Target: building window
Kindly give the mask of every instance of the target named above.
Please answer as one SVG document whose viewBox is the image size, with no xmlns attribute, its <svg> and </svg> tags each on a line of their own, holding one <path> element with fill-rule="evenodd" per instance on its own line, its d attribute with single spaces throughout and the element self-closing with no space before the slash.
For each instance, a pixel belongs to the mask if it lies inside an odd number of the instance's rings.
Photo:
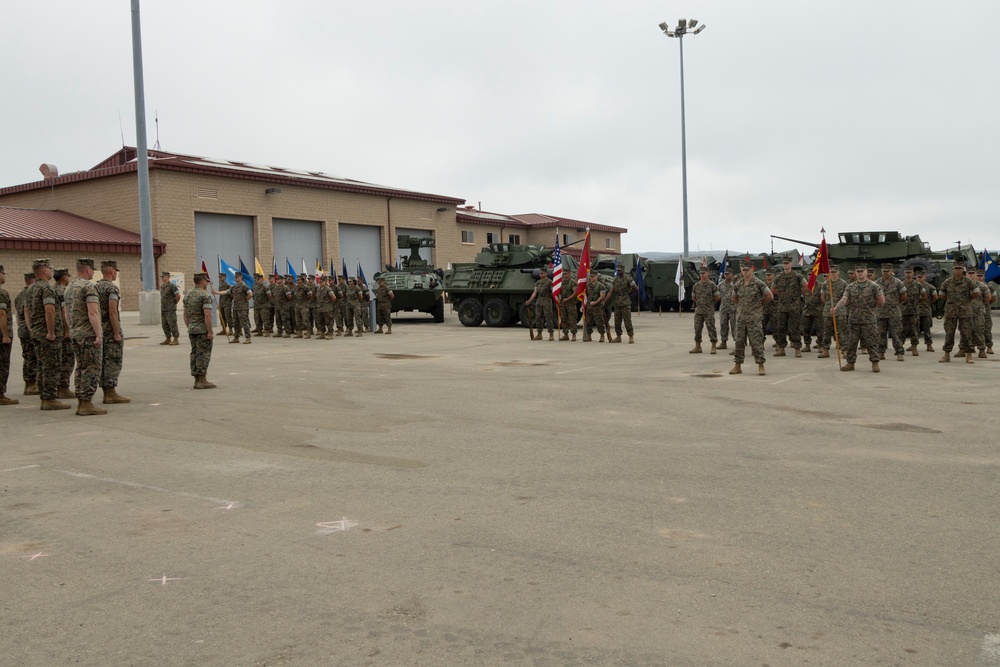
<svg viewBox="0 0 1000 667">
<path fill-rule="evenodd" d="M 487 232 L 486 235 L 486 241 L 487 245 L 490 245 L 496 242 L 496 237 L 495 233 Z"/>
<path fill-rule="evenodd" d="M 520 243 L 520 239 L 519 235 L 514 234 L 510 234 L 512 235 L 509 235 L 509 243 L 513 245 L 519 245 Z"/>
<path fill-rule="evenodd" d="M 470 244 L 474 243 L 474 231 L 464 231 L 464 229 L 461 233 L 461 242 L 464 244 Z"/>
<path fill-rule="evenodd" d="M 562 237 L 562 245 L 566 245 L 572 242 L 572 236 L 567 234 L 563 234 Z"/>
<path fill-rule="evenodd" d="M 613 249 L 614 247 L 613 239 L 609 237 L 605 239 L 605 248 L 608 249 Z"/>
</svg>

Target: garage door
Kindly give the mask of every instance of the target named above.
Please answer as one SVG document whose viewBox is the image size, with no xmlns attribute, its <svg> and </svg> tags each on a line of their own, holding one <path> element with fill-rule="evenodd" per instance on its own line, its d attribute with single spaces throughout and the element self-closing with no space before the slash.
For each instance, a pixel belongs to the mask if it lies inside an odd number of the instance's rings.
<svg viewBox="0 0 1000 667">
<path fill-rule="evenodd" d="M 254 258 L 253 231 L 253 217 L 195 212 L 196 251 L 199 266 L 203 259 L 214 283 L 217 279 L 219 271 L 219 257 L 238 270 L 240 258 L 252 273 Z"/>
<path fill-rule="evenodd" d="M 381 227 L 345 224 L 341 223 L 339 227 L 339 243 L 341 258 L 346 264 L 349 276 L 356 276 L 359 260 L 368 281 L 378 271 L 383 269 L 381 259 Z"/>
<path fill-rule="evenodd" d="M 398 261 L 401 267 L 403 257 L 409 257 L 410 253 L 409 248 L 401 248 L 395 247 L 397 244 L 397 237 L 401 235 L 408 235 L 418 237 L 434 237 L 433 230 L 405 228 L 396 228 L 393 232 L 392 244 L 394 247 L 392 258 L 394 262 Z M 433 248 L 423 247 L 419 249 L 420 257 L 433 265 L 434 261 L 433 252 Z"/>
<path fill-rule="evenodd" d="M 290 261 L 296 272 L 300 271 L 304 260 L 310 274 L 314 273 L 317 260 L 321 262 L 325 269 L 329 269 L 329 258 L 323 257 L 322 232 L 322 222 L 315 221 L 273 218 L 272 225 L 274 255 L 279 271 L 283 274 L 287 272 L 285 261 Z"/>
</svg>

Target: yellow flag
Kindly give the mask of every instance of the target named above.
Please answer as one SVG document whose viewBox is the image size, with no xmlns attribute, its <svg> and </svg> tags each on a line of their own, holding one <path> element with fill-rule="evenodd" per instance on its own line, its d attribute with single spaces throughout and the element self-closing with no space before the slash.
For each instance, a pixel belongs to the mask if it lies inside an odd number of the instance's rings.
<svg viewBox="0 0 1000 667">
<path fill-rule="evenodd" d="M 263 270 L 260 264 L 258 259 L 255 256 L 255 272 L 261 275 L 265 275 Z"/>
</svg>

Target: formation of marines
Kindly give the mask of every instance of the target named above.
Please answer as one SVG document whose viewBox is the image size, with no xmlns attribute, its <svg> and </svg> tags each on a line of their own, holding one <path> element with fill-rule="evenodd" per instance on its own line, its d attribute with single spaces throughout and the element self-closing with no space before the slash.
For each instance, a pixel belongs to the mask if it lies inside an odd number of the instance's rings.
<svg viewBox="0 0 1000 667">
<path fill-rule="evenodd" d="M 6 395 L 13 330 L 12 309 L 17 321 L 17 333 L 21 343 L 24 396 L 39 395 L 41 410 L 60 410 L 72 407 L 59 399 L 77 398 L 78 402 L 76 414 L 81 416 L 104 415 L 107 411 L 94 405 L 93 400 L 98 388 L 103 389 L 103 404 L 127 404 L 131 399 L 116 392 L 124 356 L 124 342 L 119 309 L 120 293 L 116 283 L 118 268 L 115 260 L 101 261 L 101 279 L 95 282 L 96 262 L 90 258 L 80 258 L 76 264 L 76 278 L 70 282 L 68 268 L 53 268 L 49 259 L 33 260 L 32 273 L 24 275 L 25 286 L 11 304 L 9 294 L 3 286 L 7 277 L 0 266 L 0 328 L 4 329 L 0 365 L 0 405 L 18 404 Z M 70 376 L 74 379 L 74 391 L 70 390 Z"/>
<path fill-rule="evenodd" d="M 839 266 L 831 266 L 829 275 L 823 274 L 811 291 L 804 277 L 791 271 L 791 257 L 783 257 L 781 273 L 767 270 L 763 281 L 754 276 L 755 267 L 749 262 L 740 263 L 741 278 L 734 280 L 731 269 L 725 269 L 723 282 L 715 286 L 704 267 L 691 292 L 695 308 L 695 346 L 690 353 L 701 353 L 702 330 L 706 328 L 712 345 L 710 353 L 727 348 L 727 338 L 733 335 L 735 364 L 730 374 L 741 374 L 746 344 L 750 345 L 761 376 L 765 374 L 764 336 L 771 329 L 775 357 L 785 356 L 789 345 L 797 358 L 812 350 L 813 337 L 818 358 L 828 358 L 835 335 L 839 338 L 846 362 L 840 370 L 854 371 L 859 349 L 867 354 L 874 373 L 880 372 L 879 362 L 892 353 L 897 361 L 904 361 L 906 352 L 918 357 L 921 339 L 929 352 L 934 351 L 932 335 L 932 304 L 943 299 L 945 338 L 941 363 L 950 363 L 957 329 L 960 334 L 957 357 L 973 364 L 973 357 L 985 358 L 993 353 L 991 305 L 998 300 L 998 285 L 984 282 L 983 270 L 967 269 L 962 261 L 955 262 L 952 275 L 937 289 L 927 281 L 923 266 L 905 267 L 903 280 L 896 277 L 893 263 L 881 264 L 881 278 L 869 279 L 867 264 L 860 263 L 848 272 L 848 280 L 841 279 Z M 715 330 L 714 304 L 719 303 L 721 342 Z"/>
<path fill-rule="evenodd" d="M 631 319 L 631 294 L 639 292 L 636 283 L 623 271 L 618 271 L 610 288 L 600 281 L 598 272 L 590 271 L 588 276 L 584 292 L 585 299 L 582 342 L 593 342 L 592 334 L 595 327 L 600 335 L 599 342 L 622 343 L 623 325 L 630 344 L 634 344 L 634 331 Z M 553 298 L 552 281 L 543 271 L 525 304 L 529 309 L 529 316 L 533 311 L 534 321 L 528 321 L 532 340 L 542 340 L 542 331 L 547 328 L 550 341 L 554 340 L 554 330 L 557 325 L 561 330 L 559 341 L 576 341 L 578 312 L 577 307 L 578 299 L 575 289 L 562 289 L 557 301 Z M 608 308 L 611 305 L 616 336 L 612 337 Z"/>
</svg>

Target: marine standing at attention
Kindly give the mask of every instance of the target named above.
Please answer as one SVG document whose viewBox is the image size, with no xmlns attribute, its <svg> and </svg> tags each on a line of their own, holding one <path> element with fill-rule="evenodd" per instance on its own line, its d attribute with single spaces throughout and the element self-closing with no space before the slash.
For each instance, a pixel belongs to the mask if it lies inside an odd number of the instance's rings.
<svg viewBox="0 0 1000 667">
<path fill-rule="evenodd" d="M 384 324 L 387 328 L 386 334 L 391 334 L 392 325 L 391 312 L 391 301 L 394 297 L 394 293 L 386 286 L 385 277 L 379 277 L 375 295 L 377 307 L 377 320 L 378 328 L 375 333 L 382 333 Z"/>
<path fill-rule="evenodd" d="M 784 356 L 789 338 L 795 351 L 795 357 L 801 357 L 801 331 L 802 295 L 808 292 L 805 279 L 801 274 L 793 273 L 791 257 L 786 255 L 782 259 L 782 273 L 774 278 L 773 283 L 770 287 L 775 297 L 775 303 L 772 324 L 774 337 L 777 347 L 774 357 Z"/>
<path fill-rule="evenodd" d="M 711 344 L 710 354 L 716 354 L 717 335 L 715 321 L 715 304 L 721 300 L 720 290 L 716 284 L 709 279 L 709 272 L 707 266 L 701 266 L 699 274 L 699 280 L 692 286 L 691 297 L 695 306 L 694 317 L 695 347 L 688 352 L 693 353 L 702 353 L 702 328 L 706 326 Z"/>
<path fill-rule="evenodd" d="M 754 276 L 754 265 L 744 261 L 741 265 L 741 277 L 734 287 L 733 303 L 737 306 L 736 315 L 736 336 L 734 340 L 734 366 L 728 374 L 741 374 L 745 355 L 745 347 L 749 341 L 754 358 L 758 365 L 758 375 L 766 375 L 764 349 L 763 315 L 764 307 L 773 301 L 773 294 L 764 282 Z"/>
<path fill-rule="evenodd" d="M 965 275 L 965 264 L 960 260 L 953 265 L 953 275 L 945 280 L 938 291 L 939 298 L 945 300 L 944 315 L 945 341 L 943 348 L 944 356 L 938 361 L 946 363 L 951 361 L 950 353 L 954 347 L 956 327 L 961 334 L 960 351 L 968 363 L 972 363 L 973 339 L 972 324 L 973 302 L 981 298 L 978 285 Z"/>
<path fill-rule="evenodd" d="M 937 289 L 933 284 L 926 282 L 926 272 L 922 266 L 915 266 L 914 273 L 917 281 L 925 293 L 920 298 L 918 307 L 919 321 L 919 329 L 912 342 L 915 346 L 919 341 L 921 334 L 926 345 L 926 351 L 930 352 L 934 351 L 932 336 L 933 313 L 932 306 L 938 299 Z"/>
<path fill-rule="evenodd" d="M 38 378 L 38 366 L 36 353 L 26 321 L 25 316 L 26 299 L 35 279 L 34 273 L 25 273 L 23 276 L 25 285 L 15 298 L 14 305 L 16 312 L 18 338 L 21 346 L 22 362 L 22 378 L 25 384 L 24 395 L 38 395 L 39 391 L 37 382 Z"/>
<path fill-rule="evenodd" d="M 816 340 L 816 350 L 820 349 L 820 343 L 823 333 L 823 307 L 822 294 L 827 288 L 826 282 L 828 275 L 822 274 L 813 286 L 813 290 L 806 292 L 802 309 L 801 328 L 803 339 L 803 347 L 802 352 L 811 352 L 811 346 L 813 335 Z"/>
<path fill-rule="evenodd" d="M 906 289 L 907 298 L 901 303 L 900 308 L 902 327 L 901 334 L 902 342 L 906 342 L 907 338 L 911 338 L 911 346 L 906 350 L 911 352 L 913 356 L 919 356 L 916 337 L 920 329 L 919 307 L 921 300 L 926 298 L 926 291 L 914 277 L 913 267 L 905 267 L 903 284 Z"/>
<path fill-rule="evenodd" d="M 3 287 L 6 281 L 4 266 L 0 265 L 0 406 L 13 405 L 20 403 L 15 399 L 11 399 L 6 396 L 9 373 L 13 334 L 13 315 L 11 299 L 7 290 Z"/>
<path fill-rule="evenodd" d="M 129 403 L 131 399 L 118 393 L 116 389 L 123 364 L 123 333 L 120 321 L 120 291 L 113 281 L 118 277 L 118 268 L 115 260 L 106 260 L 101 262 L 102 279 L 95 284 L 100 298 L 101 318 L 103 329 L 103 355 L 101 384 L 103 392 L 103 404 L 118 404 Z"/>
<path fill-rule="evenodd" d="M 550 341 L 554 340 L 554 325 L 552 291 L 552 282 L 545 269 L 541 269 L 539 278 L 536 282 L 533 292 L 525 302 L 525 306 L 529 307 L 537 298 L 537 304 L 535 308 L 535 327 L 538 335 L 532 335 L 532 340 L 542 340 L 542 329 L 547 325 Z"/>
<path fill-rule="evenodd" d="M 102 328 L 100 309 L 100 298 L 96 287 L 92 281 L 96 267 L 93 258 L 80 258 L 76 263 L 77 277 L 66 289 L 65 299 L 76 366 L 74 381 L 75 393 L 78 403 L 76 415 L 80 416 L 107 415 L 107 410 L 94 406 L 92 400 L 100 383 L 103 363 L 102 342 Z"/>
<path fill-rule="evenodd" d="M 63 330 L 62 309 L 58 307 L 58 298 L 50 281 L 54 272 L 49 259 L 37 259 L 33 261 L 35 280 L 26 299 L 25 312 L 25 320 L 29 328 L 39 365 L 38 384 L 42 410 L 55 410 L 68 409 L 70 405 L 57 400 L 60 356 L 60 338 Z"/>
<path fill-rule="evenodd" d="M 829 358 L 831 342 L 834 341 L 835 336 L 845 336 L 847 323 L 846 318 L 839 314 L 837 316 L 835 329 L 832 305 L 840 301 L 849 283 L 840 277 L 840 267 L 834 264 L 830 266 L 829 282 L 822 290 L 820 295 L 823 305 L 823 323 L 822 336 L 818 344 L 819 353 L 817 358 Z"/>
<path fill-rule="evenodd" d="M 53 286 L 58 298 L 58 308 L 62 310 L 63 331 L 60 337 L 60 363 L 59 382 L 57 392 L 57 398 L 64 399 L 70 399 L 75 397 L 74 392 L 70 390 L 70 381 L 75 363 L 69 327 L 69 321 L 65 303 L 65 290 L 69 283 L 69 268 L 56 268 L 53 274 Z"/>
<path fill-rule="evenodd" d="M 220 273 L 218 289 L 213 288 L 213 294 L 219 295 L 218 306 L 219 304 L 219 314 L 221 326 L 221 330 L 217 335 L 228 335 L 233 324 L 232 319 L 232 298 L 229 292 L 230 286 L 227 282 L 228 277 L 226 273 Z"/>
<path fill-rule="evenodd" d="M 887 335 L 892 341 L 897 361 L 904 361 L 904 353 L 902 331 L 902 315 L 900 305 L 907 300 L 906 288 L 903 282 L 893 275 L 893 263 L 883 263 L 881 267 L 882 276 L 877 282 L 884 295 L 884 302 L 877 310 L 877 317 L 879 349 L 879 359 L 884 360 L 887 347 Z"/>
<path fill-rule="evenodd" d="M 616 336 L 612 342 L 621 344 L 622 326 L 623 320 L 629 344 L 634 344 L 634 332 L 631 317 L 631 310 L 632 304 L 631 297 L 633 293 L 638 293 L 638 288 L 635 282 L 625 272 L 623 268 L 619 266 L 617 275 L 612 286 L 612 296 L 614 307 L 614 321 Z M 610 326 L 609 326 L 608 334 L 610 338 Z"/>
<path fill-rule="evenodd" d="M 252 294 L 250 288 L 245 284 L 243 274 L 235 273 L 235 284 L 229 288 L 232 301 L 231 333 L 233 337 L 230 343 L 239 343 L 241 332 L 245 337 L 244 344 L 251 344 L 251 330 L 249 322 L 249 304 Z"/>
<path fill-rule="evenodd" d="M 205 289 L 209 281 L 207 273 L 196 273 L 194 277 L 195 287 L 184 298 L 184 321 L 187 328 L 191 346 L 190 363 L 191 375 L 195 378 L 194 389 L 211 389 L 217 386 L 207 380 L 207 372 L 211 359 L 214 334 L 212 328 L 212 300 Z"/>
<path fill-rule="evenodd" d="M 568 284 L 562 291 L 559 302 L 561 326 L 562 334 L 559 339 L 561 341 L 576 341 L 577 327 L 577 321 L 579 316 L 578 301 L 576 295 L 575 284 L 572 290 Z M 571 333 L 572 339 L 569 338 Z"/>
<path fill-rule="evenodd" d="M 161 271 L 160 297 L 161 315 L 161 325 L 166 339 L 159 345 L 179 345 L 179 332 L 176 309 L 181 297 L 180 290 L 170 279 L 170 271 Z"/>
<path fill-rule="evenodd" d="M 270 286 L 261 273 L 254 273 L 254 284 L 252 288 L 254 307 L 254 317 L 255 327 L 252 335 L 259 337 L 263 336 L 270 337 L 270 328 L 268 324 L 268 319 L 267 312 L 270 307 L 269 302 L 269 296 Z"/>
<path fill-rule="evenodd" d="M 606 313 L 605 306 L 608 295 L 607 289 L 598 279 L 597 271 L 589 271 L 586 283 L 586 298 L 583 342 L 590 342 L 592 338 L 592 331 L 595 326 L 600 334 L 600 342 L 604 342 L 604 338 L 606 323 Z M 610 343 L 610 330 L 607 337 Z"/>
<path fill-rule="evenodd" d="M 877 308 L 885 303 L 885 299 L 881 287 L 867 279 L 867 265 L 859 264 L 855 266 L 856 282 L 848 285 L 843 296 L 831 309 L 834 317 L 839 309 L 846 307 L 848 314 L 848 332 L 846 352 L 846 364 L 840 369 L 844 371 L 854 371 L 859 341 L 864 344 L 872 365 L 872 371 L 876 373 L 880 372 L 876 322 Z"/>
<path fill-rule="evenodd" d="M 720 304 L 719 309 L 719 323 L 721 340 L 716 349 L 727 349 L 727 341 L 730 336 L 735 340 L 735 314 L 736 308 L 732 300 L 734 291 L 733 272 L 731 265 L 727 262 L 723 280 L 719 285 Z"/>
</svg>

